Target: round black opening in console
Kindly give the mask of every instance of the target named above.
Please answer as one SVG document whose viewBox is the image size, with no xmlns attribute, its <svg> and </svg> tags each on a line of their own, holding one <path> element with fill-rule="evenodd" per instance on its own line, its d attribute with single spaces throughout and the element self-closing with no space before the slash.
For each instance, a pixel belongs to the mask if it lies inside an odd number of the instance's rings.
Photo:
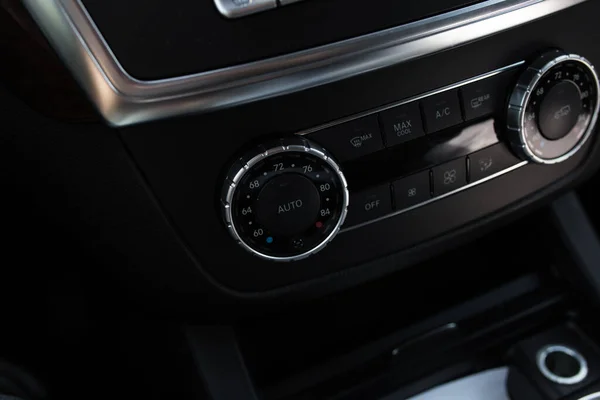
<svg viewBox="0 0 600 400">
<path fill-rule="evenodd" d="M 543 348 L 538 352 L 537 361 L 537 365 L 540 371 L 545 377 L 551 381 L 559 384 L 570 385 L 579 383 L 587 377 L 588 373 L 587 363 L 584 357 L 578 352 L 572 348 L 562 345 L 551 345 Z"/>
<path fill-rule="evenodd" d="M 572 356 L 568 354 L 561 352 L 553 352 L 548 355 L 545 362 L 547 368 L 554 374 L 558 376 L 566 378 L 574 376 L 578 374 L 581 369 L 579 361 Z"/>
</svg>

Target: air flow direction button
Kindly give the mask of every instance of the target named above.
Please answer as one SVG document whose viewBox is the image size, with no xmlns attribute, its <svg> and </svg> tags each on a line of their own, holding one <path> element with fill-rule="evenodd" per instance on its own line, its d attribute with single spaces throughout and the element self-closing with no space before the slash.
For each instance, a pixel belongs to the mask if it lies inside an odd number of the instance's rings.
<svg viewBox="0 0 600 400">
<path fill-rule="evenodd" d="M 466 158 L 460 158 L 441 165 L 437 166 L 432 169 L 433 173 L 434 194 L 437 196 L 450 192 L 465 186 L 467 182 L 466 165 Z"/>
</svg>

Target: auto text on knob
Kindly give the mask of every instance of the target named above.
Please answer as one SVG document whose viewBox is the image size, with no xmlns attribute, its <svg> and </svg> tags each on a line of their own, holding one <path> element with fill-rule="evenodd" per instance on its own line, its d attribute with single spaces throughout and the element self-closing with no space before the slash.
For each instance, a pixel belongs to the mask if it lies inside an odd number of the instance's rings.
<svg viewBox="0 0 600 400">
<path fill-rule="evenodd" d="M 280 214 L 288 212 L 297 209 L 301 208 L 303 205 L 303 203 L 301 199 L 296 199 L 298 200 L 291 201 L 286 204 L 279 205 L 278 208 L 278 214 Z"/>
</svg>

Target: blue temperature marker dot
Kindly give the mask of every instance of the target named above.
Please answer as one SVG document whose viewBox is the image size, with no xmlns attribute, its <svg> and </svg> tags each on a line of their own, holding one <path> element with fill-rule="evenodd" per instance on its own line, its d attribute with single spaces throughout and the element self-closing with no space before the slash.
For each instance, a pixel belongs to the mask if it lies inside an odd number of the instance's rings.
<svg viewBox="0 0 600 400">
<path fill-rule="evenodd" d="M 267 244 L 271 244 L 273 242 L 273 238 L 269 236 L 269 237 L 266 238 L 266 242 Z"/>
</svg>

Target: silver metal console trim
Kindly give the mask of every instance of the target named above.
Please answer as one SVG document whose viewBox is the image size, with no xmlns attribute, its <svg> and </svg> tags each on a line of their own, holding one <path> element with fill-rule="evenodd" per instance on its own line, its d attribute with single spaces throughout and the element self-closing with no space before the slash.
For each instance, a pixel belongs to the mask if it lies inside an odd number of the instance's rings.
<svg viewBox="0 0 600 400">
<path fill-rule="evenodd" d="M 372 220 L 367 221 L 363 223 L 342 229 L 340 233 L 348 232 L 358 228 L 390 218 L 413 210 L 430 204 L 443 199 L 491 180 L 520 168 L 528 164 L 528 161 L 523 161 L 508 168 L 498 172 L 480 180 L 476 181 L 454 190 L 426 201 L 404 209 L 398 210 L 394 212 Z"/>
<path fill-rule="evenodd" d="M 578 399 L 579 400 L 600 400 L 600 391 L 585 396 Z"/>
<path fill-rule="evenodd" d="M 248 0 L 244 1 L 236 0 L 214 0 L 215 6 L 221 14 L 221 15 L 227 18 L 238 18 L 269 10 L 276 9 L 278 5 L 276 0 Z"/>
<path fill-rule="evenodd" d="M 55 48 L 74 74 L 104 118 L 113 126 L 123 126 L 185 114 L 211 111 L 287 94 L 340 80 L 447 49 L 550 15 L 589 0 L 488 0 L 481 3 L 398 27 L 311 49 L 268 59 L 191 75 L 159 80 L 143 81 L 130 76 L 120 64 L 82 4 L 79 0 L 22 0 Z"/>
<path fill-rule="evenodd" d="M 536 357 L 536 364 L 541 373 L 549 380 L 558 384 L 569 385 L 577 384 L 583 381 L 588 376 L 588 367 L 587 362 L 581 354 L 572 348 L 562 345 L 548 345 L 539 350 Z M 574 358 L 580 364 L 580 370 L 576 375 L 569 377 L 561 377 L 551 372 L 547 367 L 545 362 L 548 355 L 556 352 L 561 352 Z"/>
</svg>

